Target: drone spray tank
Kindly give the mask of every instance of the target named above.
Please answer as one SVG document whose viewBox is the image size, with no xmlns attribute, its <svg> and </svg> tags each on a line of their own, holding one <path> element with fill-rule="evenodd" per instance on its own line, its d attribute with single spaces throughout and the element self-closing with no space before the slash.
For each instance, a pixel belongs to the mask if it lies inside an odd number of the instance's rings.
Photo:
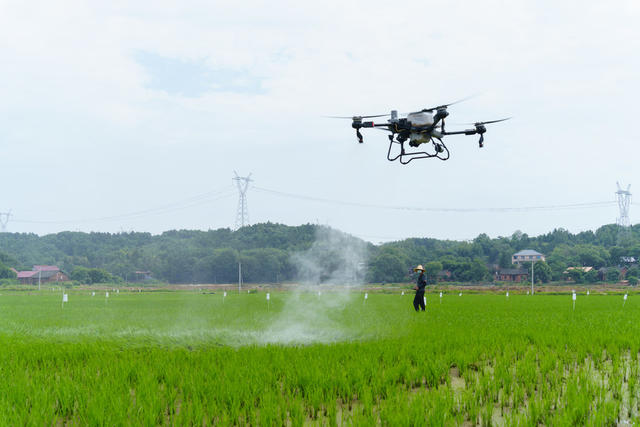
<svg viewBox="0 0 640 427">
<path fill-rule="evenodd" d="M 411 124 L 411 126 L 420 129 L 424 128 L 425 129 L 431 127 L 434 123 L 434 119 L 433 114 L 429 111 L 420 111 L 407 114 L 407 119 Z M 412 132 L 410 135 L 409 145 L 413 147 L 417 147 L 421 144 L 430 142 L 431 138 L 430 134 L 417 132 Z"/>
</svg>

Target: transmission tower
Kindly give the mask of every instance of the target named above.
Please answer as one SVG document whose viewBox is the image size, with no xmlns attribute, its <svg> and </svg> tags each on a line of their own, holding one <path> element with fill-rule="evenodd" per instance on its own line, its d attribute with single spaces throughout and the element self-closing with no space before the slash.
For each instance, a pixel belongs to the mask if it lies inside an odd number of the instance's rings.
<svg viewBox="0 0 640 427">
<path fill-rule="evenodd" d="M 630 226 L 629 213 L 629 209 L 631 201 L 630 184 L 625 191 L 617 181 L 617 186 L 618 190 L 616 193 L 619 210 L 619 216 L 617 220 L 617 225 L 624 229 L 628 229 Z"/>
<path fill-rule="evenodd" d="M 247 201 L 246 194 L 249 184 L 253 180 L 250 178 L 251 174 L 245 177 L 241 177 L 234 171 L 235 176 L 233 179 L 236 183 L 238 188 L 239 194 L 239 198 L 236 218 L 235 227 L 236 230 L 249 224 L 249 218 Z"/>
<path fill-rule="evenodd" d="M 0 232 L 7 232 L 7 225 L 9 221 L 11 214 L 11 210 L 7 211 L 9 212 L 3 212 L 5 213 L 0 212 Z"/>
</svg>

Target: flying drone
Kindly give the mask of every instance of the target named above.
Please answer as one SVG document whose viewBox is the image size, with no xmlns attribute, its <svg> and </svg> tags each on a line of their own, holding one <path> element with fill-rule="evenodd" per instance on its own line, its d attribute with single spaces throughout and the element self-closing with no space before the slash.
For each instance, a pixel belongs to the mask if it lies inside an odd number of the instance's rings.
<svg viewBox="0 0 640 427">
<path fill-rule="evenodd" d="M 485 125 L 504 121 L 510 118 L 471 123 L 474 127 L 470 129 L 450 132 L 445 130 L 445 118 L 449 116 L 448 107 L 462 101 L 452 103 L 409 113 L 404 117 L 399 117 L 397 111 L 393 110 L 388 114 L 354 116 L 350 117 L 328 116 L 332 118 L 351 119 L 359 144 L 364 142 L 363 136 L 359 129 L 366 128 L 374 128 L 389 132 L 389 147 L 387 157 L 389 161 L 399 160 L 403 164 L 407 164 L 416 159 L 431 158 L 437 158 L 441 160 L 448 160 L 450 155 L 449 150 L 443 141 L 443 137 L 450 135 L 481 135 L 478 142 L 481 149 L 484 145 L 484 135 L 487 130 Z M 362 120 L 390 116 L 386 123 L 378 123 Z M 401 150 L 392 157 L 392 150 L 395 145 L 399 145 Z M 409 151 L 405 148 L 405 143 L 417 150 Z"/>
</svg>

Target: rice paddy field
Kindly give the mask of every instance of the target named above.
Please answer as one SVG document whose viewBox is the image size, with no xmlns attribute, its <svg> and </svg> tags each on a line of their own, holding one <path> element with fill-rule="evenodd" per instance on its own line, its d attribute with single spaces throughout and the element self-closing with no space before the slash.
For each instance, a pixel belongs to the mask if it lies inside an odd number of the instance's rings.
<svg viewBox="0 0 640 427">
<path fill-rule="evenodd" d="M 264 291 L 257 294 L 176 292 L 111 292 L 108 299 L 103 292 L 71 291 L 63 307 L 61 292 L 44 291 L 27 293 L 0 291 L 0 424 L 9 425 L 427 425 L 614 425 L 637 422 L 640 418 L 640 295 L 630 295 L 626 303 L 621 295 L 578 294 L 574 311 L 570 295 L 489 295 L 427 294 L 427 312 L 413 312 L 412 295 L 362 293 L 271 293 L 268 302 Z"/>
</svg>

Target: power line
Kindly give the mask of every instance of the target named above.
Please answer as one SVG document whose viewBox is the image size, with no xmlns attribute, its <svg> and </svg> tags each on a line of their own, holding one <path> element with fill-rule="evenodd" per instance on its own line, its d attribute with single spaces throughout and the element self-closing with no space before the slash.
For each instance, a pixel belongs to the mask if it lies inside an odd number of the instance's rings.
<svg viewBox="0 0 640 427">
<path fill-rule="evenodd" d="M 178 201 L 156 207 L 128 213 L 102 217 L 87 218 L 68 220 L 17 219 L 11 220 L 20 223 L 47 224 L 60 224 L 114 221 L 124 219 L 134 219 L 153 215 L 164 214 L 186 209 L 212 202 L 231 196 L 234 193 L 232 185 L 227 187 L 192 196 Z"/>
<path fill-rule="evenodd" d="M 332 204 L 365 208 L 426 212 L 463 213 L 523 212 L 538 211 L 545 211 L 598 208 L 611 207 L 616 205 L 616 201 L 587 202 L 570 204 L 511 207 L 464 208 L 436 207 L 402 206 L 383 205 L 340 200 L 316 197 L 285 192 L 254 186 L 254 190 L 282 197 Z"/>
</svg>

